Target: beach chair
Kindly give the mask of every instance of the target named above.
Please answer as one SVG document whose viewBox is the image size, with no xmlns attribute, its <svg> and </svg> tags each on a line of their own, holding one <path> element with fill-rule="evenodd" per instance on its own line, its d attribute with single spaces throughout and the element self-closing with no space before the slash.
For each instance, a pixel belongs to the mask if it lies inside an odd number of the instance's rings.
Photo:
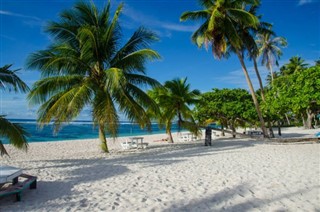
<svg viewBox="0 0 320 212">
<path fill-rule="evenodd" d="M 29 187 L 31 189 L 36 189 L 37 185 L 37 177 L 29 175 L 22 173 L 22 169 L 17 168 L 9 166 L 0 166 L 0 185 L 2 185 L 0 188 L 0 197 L 6 196 L 8 195 L 15 194 L 16 198 L 17 201 L 21 201 L 21 195 L 24 190 Z"/>
</svg>

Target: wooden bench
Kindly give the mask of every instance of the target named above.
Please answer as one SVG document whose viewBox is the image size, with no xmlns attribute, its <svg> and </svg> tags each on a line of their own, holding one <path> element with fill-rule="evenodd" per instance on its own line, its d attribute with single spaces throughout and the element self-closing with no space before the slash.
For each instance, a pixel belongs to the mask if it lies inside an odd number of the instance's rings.
<svg viewBox="0 0 320 212">
<path fill-rule="evenodd" d="M 21 201 L 21 195 L 22 191 L 26 189 L 28 187 L 31 189 L 36 189 L 37 185 L 37 177 L 25 174 L 22 174 L 18 176 L 27 180 L 22 181 L 19 181 L 18 179 L 13 182 L 16 182 L 6 187 L 5 185 L 4 187 L 0 189 L 0 197 L 6 196 L 9 195 L 14 194 L 16 195 L 16 199 L 17 201 Z"/>
</svg>

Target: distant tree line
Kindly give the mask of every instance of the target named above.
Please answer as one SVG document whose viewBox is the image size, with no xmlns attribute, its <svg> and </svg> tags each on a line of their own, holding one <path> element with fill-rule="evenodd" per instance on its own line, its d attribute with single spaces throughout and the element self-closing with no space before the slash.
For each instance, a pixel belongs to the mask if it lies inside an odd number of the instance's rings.
<svg viewBox="0 0 320 212">
<path fill-rule="evenodd" d="M 261 90 L 257 90 L 256 94 L 260 102 L 264 119 L 271 123 L 271 126 L 303 126 L 307 129 L 311 129 L 318 124 L 320 109 L 320 66 L 317 60 L 314 66 L 308 66 L 301 57 L 294 57 L 290 59 L 289 63 L 282 66 L 278 72 L 273 72 L 273 81 L 269 74 L 267 80 L 267 84 L 264 88 L 265 100 L 261 99 Z M 202 94 L 199 101 L 194 109 L 195 115 L 200 124 L 205 125 L 211 122 L 217 122 L 223 127 L 228 127 L 235 133 L 235 127 L 239 126 L 244 127 L 248 126 L 257 127 L 258 119 L 254 110 L 254 106 L 250 99 L 250 95 L 248 91 L 241 89 L 217 89 L 215 88 L 210 91 Z"/>
</svg>

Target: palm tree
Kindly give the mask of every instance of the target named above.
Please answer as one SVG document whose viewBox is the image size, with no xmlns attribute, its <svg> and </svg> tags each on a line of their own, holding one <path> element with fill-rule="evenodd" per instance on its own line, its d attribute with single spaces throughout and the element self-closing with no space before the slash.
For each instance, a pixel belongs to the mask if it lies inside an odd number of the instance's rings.
<svg viewBox="0 0 320 212">
<path fill-rule="evenodd" d="M 231 46 L 238 58 L 240 62 L 248 85 L 251 93 L 264 135 L 267 136 L 267 131 L 265 127 L 264 121 L 256 95 L 244 61 L 244 54 L 243 54 L 245 46 L 240 33 L 242 29 L 248 27 L 257 28 L 259 25 L 258 17 L 246 10 L 246 8 L 259 5 L 259 1 L 245 0 L 236 1 L 232 0 L 218 0 L 214 1 L 210 0 L 199 0 L 199 2 L 204 8 L 203 10 L 183 13 L 180 19 L 181 21 L 190 20 L 200 20 L 204 19 L 204 23 L 193 33 L 192 38 L 193 42 L 197 44 L 199 47 L 211 45 L 213 56 L 219 59 L 228 55 L 227 47 Z"/>
<path fill-rule="evenodd" d="M 305 60 L 300 57 L 296 56 L 293 56 L 289 61 L 289 63 L 284 66 L 281 70 L 281 74 L 284 75 L 290 75 L 296 72 L 298 72 L 304 70 L 308 65 L 309 64 L 305 63 Z"/>
<path fill-rule="evenodd" d="M 274 32 L 270 29 L 272 28 L 272 24 L 265 22 L 259 22 L 259 25 L 254 27 L 250 26 L 242 26 L 242 28 L 239 28 L 238 31 L 242 41 L 243 41 L 244 45 L 243 51 L 247 50 L 249 58 L 253 61 L 254 67 L 255 72 L 257 77 L 261 93 L 262 100 L 265 101 L 264 87 L 262 81 L 259 70 L 258 71 L 257 59 L 259 55 L 259 51 L 258 47 L 254 38 L 257 33 L 268 33 L 273 34 Z M 258 5 L 253 5 L 250 7 L 248 12 L 256 16 L 259 5 L 257 4 Z M 261 20 L 261 15 L 257 17 Z"/>
<path fill-rule="evenodd" d="M 8 120 L 2 115 L 0 115 L 0 153 L 2 157 L 4 154 L 9 155 L 5 148 L 1 139 L 6 137 L 10 143 L 17 148 L 22 149 L 27 149 L 27 139 L 28 133 L 18 124 L 12 123 Z M 18 70 L 13 71 L 9 70 L 12 65 L 6 65 L 0 68 L 0 90 L 6 90 L 10 91 L 12 90 L 16 92 L 20 91 L 21 92 L 25 92 L 30 91 L 28 87 L 16 74 Z"/>
<path fill-rule="evenodd" d="M 283 47 L 287 46 L 287 42 L 285 38 L 281 37 L 275 37 L 275 33 L 271 30 L 271 26 L 270 25 L 269 30 L 265 30 L 258 33 L 256 41 L 259 52 L 259 56 L 260 54 L 262 58 L 261 64 L 262 62 L 262 65 L 266 65 L 266 68 L 270 71 L 270 75 L 271 79 L 271 86 L 273 81 L 276 76 L 274 72 L 273 71 L 273 65 L 277 65 L 278 67 L 278 60 L 282 54 L 281 48 L 279 47 Z M 271 138 L 274 138 L 274 135 L 272 127 L 272 126 L 269 119 L 268 122 L 269 134 Z M 263 101 L 265 101 L 264 95 L 263 97 Z"/>
<path fill-rule="evenodd" d="M 99 11 L 93 3 L 79 2 L 70 9 L 63 11 L 58 22 L 49 22 L 46 31 L 53 36 L 53 44 L 44 50 L 33 53 L 28 59 L 28 67 L 40 70 L 42 75 L 41 79 L 35 83 L 28 97 L 31 104 L 41 104 L 38 113 L 38 121 L 41 127 L 53 120 L 56 132 L 61 127 L 61 123 L 70 121 L 76 118 L 85 106 L 90 106 L 92 110 L 92 120 L 99 129 L 99 137 L 103 151 L 109 152 L 106 137 L 106 132 L 115 138 L 118 132 L 119 122 L 118 112 L 122 112 L 128 119 L 150 129 L 151 123 L 146 113 L 146 107 L 156 107 L 156 105 L 143 90 L 141 86 L 157 86 L 161 84 L 147 76 L 145 70 L 145 62 L 161 58 L 157 52 L 149 48 L 150 44 L 158 39 L 154 33 L 143 28 L 137 29 L 125 44 L 121 47 L 121 29 L 117 20 L 123 7 L 121 3 L 111 18 L 110 2 Z"/>
<path fill-rule="evenodd" d="M 257 37 L 256 42 L 258 46 L 259 50 L 259 54 L 261 55 L 262 59 L 261 63 L 263 64 L 261 65 L 266 65 L 266 67 L 270 72 L 271 78 L 271 82 L 272 82 L 274 78 L 273 65 L 275 65 L 279 66 L 278 61 L 278 60 L 282 54 L 281 47 L 285 47 L 287 46 L 287 42 L 285 38 L 281 37 L 275 37 L 272 33 L 266 32 L 265 33 L 257 34 Z"/>
<path fill-rule="evenodd" d="M 157 102 L 160 108 L 160 113 L 153 113 L 153 118 L 157 118 L 160 124 L 160 125 L 164 124 L 169 138 L 169 142 L 173 143 L 173 140 L 171 130 L 173 120 L 177 119 L 179 129 L 182 127 L 187 129 L 196 135 L 199 135 L 199 129 L 195 122 L 193 117 L 193 113 L 189 106 L 195 104 L 198 100 L 200 94 L 200 90 L 190 90 L 190 84 L 187 83 L 187 78 L 181 79 L 176 78 L 170 81 L 166 81 L 163 88 L 157 88 L 149 91 L 149 95 Z"/>
</svg>

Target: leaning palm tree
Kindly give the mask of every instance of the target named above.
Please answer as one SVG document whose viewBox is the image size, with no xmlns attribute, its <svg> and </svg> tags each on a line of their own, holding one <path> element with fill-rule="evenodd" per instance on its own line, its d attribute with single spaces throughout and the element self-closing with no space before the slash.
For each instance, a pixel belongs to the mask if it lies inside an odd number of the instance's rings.
<svg viewBox="0 0 320 212">
<path fill-rule="evenodd" d="M 204 23 L 193 33 L 192 38 L 193 42 L 197 44 L 200 47 L 204 46 L 208 48 L 209 45 L 211 45 L 213 56 L 219 59 L 228 55 L 227 48 L 231 46 L 238 58 L 240 62 L 248 85 L 251 93 L 264 135 L 267 136 L 267 131 L 265 127 L 264 121 L 256 95 L 244 61 L 244 43 L 238 29 L 249 27 L 257 28 L 259 25 L 259 18 L 245 9 L 259 5 L 259 1 L 245 0 L 236 1 L 232 0 L 218 0 L 214 1 L 210 0 L 199 0 L 199 2 L 204 8 L 203 10 L 183 13 L 180 19 L 182 21 L 189 20 L 204 20 Z"/>
<path fill-rule="evenodd" d="M 287 46 L 287 42 L 285 38 L 281 37 L 275 37 L 272 33 L 266 32 L 261 34 L 257 34 L 257 37 L 256 42 L 258 46 L 259 50 L 259 55 L 261 55 L 262 59 L 261 61 L 262 65 L 266 65 L 266 67 L 270 72 L 271 78 L 271 82 L 273 81 L 274 77 L 273 66 L 275 65 L 279 66 L 278 60 L 282 54 L 281 48 L 282 46 L 282 48 Z"/>
<path fill-rule="evenodd" d="M 151 123 L 146 113 L 146 107 L 156 107 L 156 105 L 142 89 L 144 87 L 161 85 L 157 81 L 147 76 L 145 70 L 145 62 L 161 58 L 157 52 L 149 48 L 150 43 L 157 40 L 157 36 L 147 29 L 139 28 L 121 47 L 121 30 L 118 19 L 122 9 L 122 3 L 111 18 L 110 2 L 100 10 L 92 3 L 78 2 L 70 9 L 63 11 L 58 22 L 49 22 L 46 29 L 49 34 L 53 36 L 53 44 L 44 50 L 33 53 L 28 59 L 28 67 L 40 70 L 42 75 L 41 79 L 35 83 L 28 97 L 31 104 L 41 104 L 38 113 L 38 121 L 41 127 L 53 120 L 55 131 L 59 130 L 62 122 L 69 122 L 78 116 L 85 106 L 90 106 L 92 110 L 92 120 L 99 129 L 99 137 L 103 151 L 109 152 L 106 137 L 106 132 L 114 138 L 117 136 L 119 124 L 119 112 L 123 113 L 129 120 L 139 123 L 141 127 L 150 127 Z"/>
<path fill-rule="evenodd" d="M 8 120 L 2 115 L 0 115 L 0 152 L 1 156 L 7 154 L 5 155 L 9 155 L 4 146 L 2 139 L 4 138 L 8 140 L 11 144 L 17 148 L 22 149 L 27 149 L 27 139 L 28 133 L 18 124 L 12 123 Z M 28 87 L 16 74 L 18 70 L 13 71 L 9 70 L 12 65 L 6 65 L 0 68 L 0 90 L 6 90 L 10 91 L 12 90 L 16 92 L 20 91 L 21 92 L 25 92 L 30 91 Z"/>
<path fill-rule="evenodd" d="M 259 49 L 255 40 L 254 39 L 255 35 L 259 33 L 267 33 L 274 34 L 274 32 L 270 29 L 272 28 L 272 24 L 265 22 L 259 22 L 259 25 L 254 27 L 250 26 L 241 26 L 244 28 L 240 28 L 238 29 L 240 36 L 241 34 L 241 39 L 244 43 L 244 47 L 245 49 L 248 53 L 249 58 L 253 61 L 254 68 L 258 81 L 261 93 L 261 97 L 264 102 L 265 100 L 264 88 L 263 84 L 258 67 L 257 59 L 259 55 Z M 259 6 L 258 4 L 254 5 L 251 5 L 251 6 L 248 11 L 249 12 L 254 15 L 256 15 L 258 10 Z M 258 18 L 260 19 L 262 18 L 261 14 Z M 244 8 L 247 5 L 243 5 Z"/>
<path fill-rule="evenodd" d="M 149 91 L 149 95 L 156 101 L 160 109 L 160 113 L 151 113 L 154 115 L 153 118 L 157 118 L 160 125 L 164 124 L 166 129 L 166 133 L 168 134 L 169 142 L 173 143 L 173 140 L 171 130 L 173 120 L 177 119 L 178 129 L 180 130 L 181 127 L 187 129 L 194 134 L 198 136 L 200 132 L 198 127 L 193 117 L 193 113 L 189 106 L 195 104 L 198 100 L 200 94 L 200 90 L 190 90 L 190 84 L 187 83 L 187 78 L 181 79 L 176 78 L 172 80 L 165 82 L 163 88 L 156 88 Z"/>
</svg>

